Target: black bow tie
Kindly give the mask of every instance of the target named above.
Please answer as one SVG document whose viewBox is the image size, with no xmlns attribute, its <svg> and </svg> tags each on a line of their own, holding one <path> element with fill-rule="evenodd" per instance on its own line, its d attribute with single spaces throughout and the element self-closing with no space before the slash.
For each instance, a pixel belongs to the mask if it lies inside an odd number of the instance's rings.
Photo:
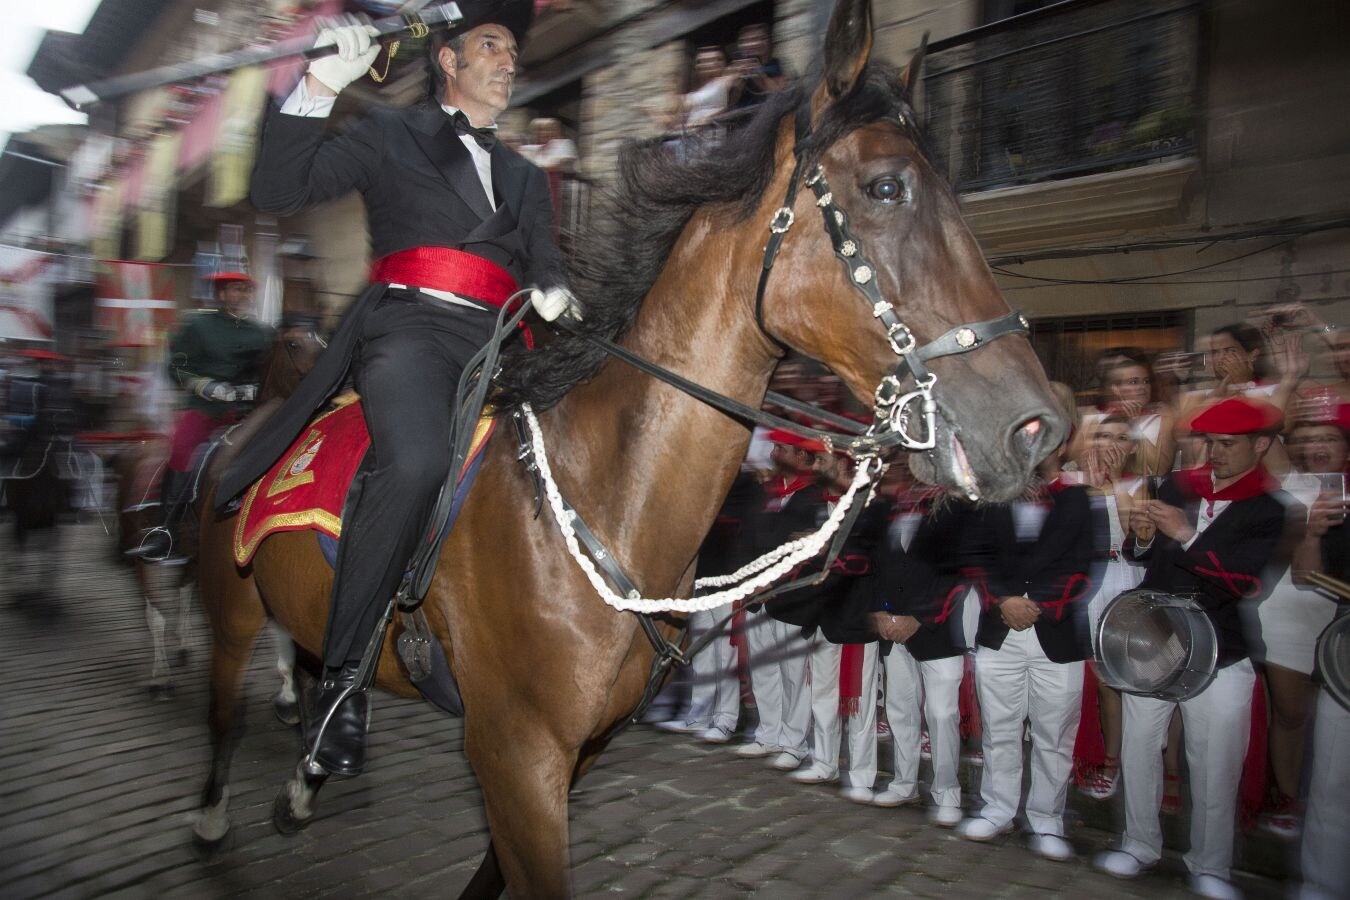
<svg viewBox="0 0 1350 900">
<path fill-rule="evenodd" d="M 473 126 L 466 115 L 461 110 L 453 116 L 454 127 L 457 133 L 472 135 L 477 144 L 484 150 L 491 151 L 497 143 L 497 138 L 494 126 L 479 128 Z"/>
</svg>

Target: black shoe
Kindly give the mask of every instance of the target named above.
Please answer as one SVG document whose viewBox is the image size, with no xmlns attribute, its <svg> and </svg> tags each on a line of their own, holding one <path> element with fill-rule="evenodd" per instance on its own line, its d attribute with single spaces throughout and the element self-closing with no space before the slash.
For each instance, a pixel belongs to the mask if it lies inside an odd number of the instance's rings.
<svg viewBox="0 0 1350 900">
<path fill-rule="evenodd" d="M 185 563 L 188 559 L 179 552 L 172 533 L 167 527 L 159 526 L 146 530 L 137 545 L 125 551 L 125 555 L 145 562 L 172 565 Z"/>
<path fill-rule="evenodd" d="M 321 745 L 314 749 L 313 761 L 332 775 L 351 776 L 360 774 L 364 769 L 366 757 L 366 735 L 369 717 L 368 697 L 365 691 L 353 692 L 333 713 L 323 736 Z M 324 718 L 345 689 L 355 683 L 359 663 L 348 663 L 338 670 L 326 669 L 315 700 L 306 738 L 306 747 L 313 747 L 315 738 Z"/>
</svg>

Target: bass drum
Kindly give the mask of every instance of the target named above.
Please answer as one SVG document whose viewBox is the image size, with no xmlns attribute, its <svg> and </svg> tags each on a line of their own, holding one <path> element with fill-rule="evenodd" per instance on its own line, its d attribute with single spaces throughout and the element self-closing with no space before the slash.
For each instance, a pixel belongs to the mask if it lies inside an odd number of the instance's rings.
<svg viewBox="0 0 1350 900">
<path fill-rule="evenodd" d="M 1211 621 L 1193 596 L 1169 594 L 1145 589 L 1136 589 L 1121 593 L 1107 604 L 1097 623 L 1094 643 L 1098 679 L 1109 686 L 1128 693 L 1172 701 L 1184 701 L 1201 693 L 1215 677 L 1218 651 L 1217 638 Z"/>
<path fill-rule="evenodd" d="M 1324 630 L 1318 639 L 1315 652 L 1316 673 L 1322 682 L 1326 691 L 1346 710 L 1350 712 L 1350 606 L 1343 604 L 1337 616 Z"/>
</svg>

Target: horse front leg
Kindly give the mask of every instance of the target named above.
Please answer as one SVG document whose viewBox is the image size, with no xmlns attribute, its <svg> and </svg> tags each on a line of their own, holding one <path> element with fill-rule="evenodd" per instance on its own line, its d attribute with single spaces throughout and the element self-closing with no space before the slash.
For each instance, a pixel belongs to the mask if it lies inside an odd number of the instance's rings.
<svg viewBox="0 0 1350 900">
<path fill-rule="evenodd" d="M 492 843 L 482 865 L 469 886 L 479 892 L 465 896 L 497 896 L 489 890 L 502 880 L 513 897 L 552 898 L 571 896 L 569 869 L 569 829 L 566 797 L 576 763 L 576 753 L 560 747 L 554 736 L 539 728 L 521 729 L 519 720 L 511 725 L 501 721 L 511 717 L 501 716 L 490 734 L 466 735 L 466 750 L 482 789 Z M 493 858 L 499 878 L 493 879 Z"/>
<path fill-rule="evenodd" d="M 229 771 L 233 753 L 242 731 L 241 705 L 243 680 L 255 641 L 266 621 L 265 609 L 251 577 L 244 576 L 236 569 L 226 546 L 215 566 L 204 564 L 201 571 L 203 606 L 210 622 L 212 634 L 208 720 L 212 753 L 210 769 L 202 794 L 201 807 L 193 827 L 196 844 L 206 850 L 214 850 L 222 845 L 229 831 Z"/>
</svg>

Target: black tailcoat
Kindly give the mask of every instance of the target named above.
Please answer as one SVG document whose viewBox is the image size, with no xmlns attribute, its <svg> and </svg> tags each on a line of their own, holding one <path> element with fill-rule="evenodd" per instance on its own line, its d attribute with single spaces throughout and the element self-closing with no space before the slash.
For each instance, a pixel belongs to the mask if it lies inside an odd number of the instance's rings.
<svg viewBox="0 0 1350 900">
<path fill-rule="evenodd" d="M 974 551 L 986 580 L 986 590 L 996 598 L 1027 595 L 1043 608 L 1034 626 L 1043 651 L 1051 661 L 1064 663 L 1087 659 L 1091 650 L 1079 618 L 1085 615 L 1087 599 L 1091 594 L 1090 573 L 1093 561 L 1093 518 L 1087 490 L 1079 485 L 1050 490 L 1048 498 L 1049 508 L 1038 536 L 1033 540 L 1018 540 L 1011 504 L 992 505 L 979 510 L 974 517 L 978 536 Z M 980 616 L 977 643 L 999 650 L 1009 631 L 996 606 L 987 605 Z"/>
<path fill-rule="evenodd" d="M 252 201 L 262 211 L 286 216 L 360 190 L 365 202 L 372 250 L 375 258 L 420 246 L 450 247 L 485 258 L 509 272 L 519 285 L 546 288 L 563 284 L 562 262 L 553 234 L 553 211 L 545 172 L 499 142 L 492 151 L 492 182 L 499 208 L 492 210 L 471 156 L 444 110 L 429 101 L 401 110 L 376 109 L 344 134 L 325 139 L 325 119 L 286 115 L 273 106 L 267 116 L 251 188 Z M 365 319 L 387 288 L 377 283 L 351 304 L 328 349 L 280 410 L 242 450 L 221 478 L 216 497 L 222 505 L 253 483 L 284 452 L 311 416 L 342 384 Z"/>
<path fill-rule="evenodd" d="M 923 515 L 907 551 L 897 542 L 881 541 L 874 552 L 875 577 L 872 581 L 872 610 L 916 617 L 920 627 L 904 646 L 916 660 L 926 661 L 961 655 L 965 651 L 961 607 L 968 585 L 962 575 L 963 542 L 968 534 L 967 523 L 974 509 L 962 500 L 948 499 Z M 890 652 L 888 642 L 882 652 Z"/>
</svg>

